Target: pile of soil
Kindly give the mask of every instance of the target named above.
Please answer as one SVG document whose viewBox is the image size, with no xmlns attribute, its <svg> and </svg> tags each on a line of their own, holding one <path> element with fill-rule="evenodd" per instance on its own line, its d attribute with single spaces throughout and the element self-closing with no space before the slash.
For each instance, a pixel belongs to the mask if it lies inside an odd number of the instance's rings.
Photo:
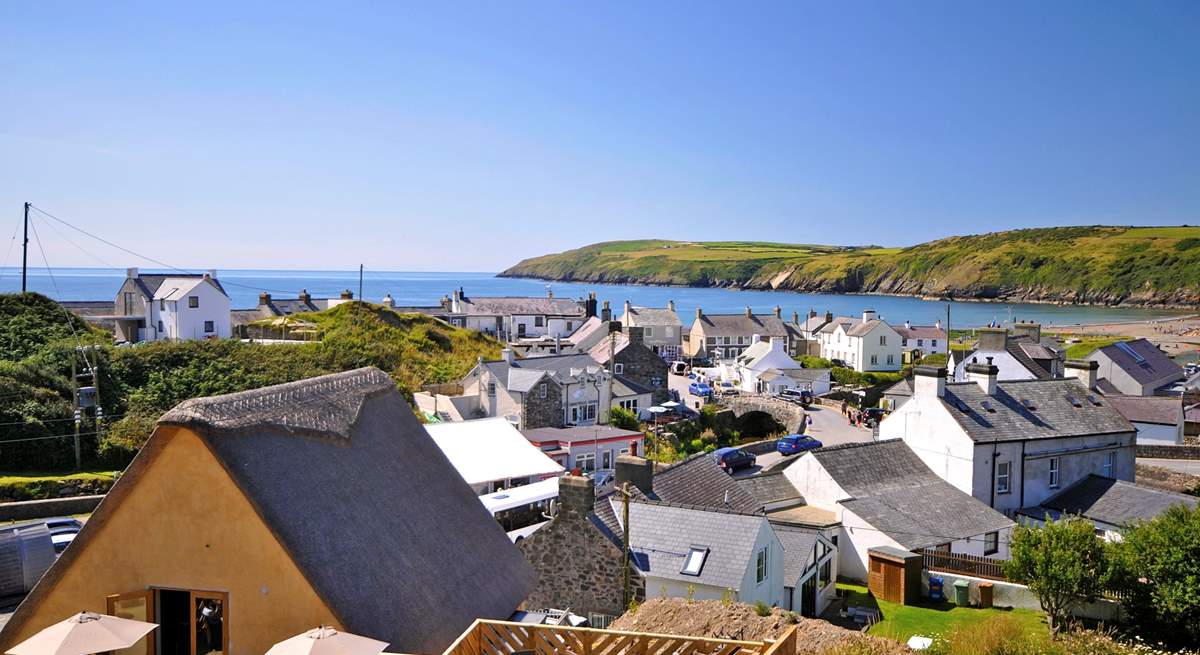
<svg viewBox="0 0 1200 655">
<path fill-rule="evenodd" d="M 654 598 L 646 601 L 634 612 L 627 612 L 610 625 L 610 630 L 755 641 L 777 638 L 792 625 L 797 625 L 796 654 L 818 655 L 845 641 L 866 640 L 874 642 L 877 647 L 875 651 L 883 655 L 906 655 L 911 652 L 906 646 L 892 640 L 869 636 L 860 632 L 839 627 L 823 620 L 803 618 L 791 612 L 775 608 L 765 617 L 757 616 L 754 606 L 738 603 L 725 604 L 716 600 L 692 601 L 675 598 Z"/>
<path fill-rule="evenodd" d="M 1200 488 L 1200 477 L 1179 472 L 1170 469 L 1142 464 L 1136 464 L 1136 480 L 1139 485 L 1180 493 L 1193 493 Z"/>
</svg>

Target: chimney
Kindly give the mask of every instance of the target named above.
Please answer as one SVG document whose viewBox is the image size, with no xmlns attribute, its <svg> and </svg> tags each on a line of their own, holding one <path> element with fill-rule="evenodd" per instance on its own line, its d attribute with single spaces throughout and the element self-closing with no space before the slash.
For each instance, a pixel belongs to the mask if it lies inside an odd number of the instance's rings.
<svg viewBox="0 0 1200 655">
<path fill-rule="evenodd" d="M 798 312 L 794 311 L 792 317 L 792 323 L 798 325 L 799 323 L 799 316 Z"/>
<path fill-rule="evenodd" d="M 1041 324 L 1032 322 L 1021 322 L 1013 325 L 1012 329 L 1013 335 L 1024 335 L 1029 337 L 1036 342 L 1041 340 Z"/>
<path fill-rule="evenodd" d="M 623 318 L 625 322 L 629 321 L 631 317 L 631 304 L 629 300 L 625 300 L 623 304 Z"/>
<path fill-rule="evenodd" d="M 206 272 L 202 274 L 202 278 L 206 280 L 211 280 L 212 278 L 211 274 L 208 272 Z"/>
<path fill-rule="evenodd" d="M 217 269 L 208 269 L 207 273 L 209 278 L 214 279 L 218 277 Z"/>
<path fill-rule="evenodd" d="M 553 299 L 554 297 L 552 288 L 547 287 L 547 298 L 549 299 Z"/>
<path fill-rule="evenodd" d="M 394 307 L 394 301 L 392 297 L 389 292 L 382 301 L 382 305 L 390 309 Z"/>
<path fill-rule="evenodd" d="M 814 308 L 810 308 L 808 315 L 809 318 L 814 318 L 818 315 Z"/>
<path fill-rule="evenodd" d="M 559 506 L 558 519 L 585 519 L 594 508 L 595 500 L 594 480 L 586 477 L 567 474 L 559 478 L 559 489 L 558 502 Z"/>
<path fill-rule="evenodd" d="M 259 293 L 259 305 L 262 306 L 269 305 L 271 302 L 271 294 L 266 292 Z"/>
<path fill-rule="evenodd" d="M 939 319 L 937 320 L 936 320 L 934 325 L 935 329 L 940 330 L 941 326 L 940 319 Z"/>
<path fill-rule="evenodd" d="M 701 307 L 697 307 L 695 313 L 695 317 L 697 321 L 701 320 L 703 316 Z"/>
<path fill-rule="evenodd" d="M 631 455 L 621 455 L 617 457 L 614 475 L 615 484 L 619 487 L 627 481 L 645 494 L 650 495 L 653 491 L 653 463 L 643 458 Z"/>
<path fill-rule="evenodd" d="M 978 349 L 981 351 L 990 351 L 994 352 L 1003 351 L 1006 349 L 1008 331 L 1003 328 L 997 328 L 987 327 L 979 329 Z"/>
<path fill-rule="evenodd" d="M 351 300 L 355 297 L 352 291 L 348 289 L 344 289 L 340 294 L 340 298 L 343 300 Z"/>
<path fill-rule="evenodd" d="M 772 351 L 784 352 L 785 348 L 785 340 L 783 337 L 773 336 L 769 338 Z"/>
<path fill-rule="evenodd" d="M 1090 391 L 1096 390 L 1099 363 L 1095 361 L 1070 359 L 1065 362 L 1065 376 L 1077 377 Z"/>
<path fill-rule="evenodd" d="M 631 326 L 626 328 L 628 339 L 630 344 L 640 344 L 644 343 L 644 327 Z"/>
<path fill-rule="evenodd" d="M 997 387 L 998 367 L 992 364 L 993 357 L 987 356 L 987 364 L 972 362 L 966 365 L 965 369 L 968 380 L 976 382 L 988 396 L 995 396 Z"/>
<path fill-rule="evenodd" d="M 751 338 L 751 344 L 755 344 L 761 341 L 761 336 L 758 334 L 753 334 Z"/>
<path fill-rule="evenodd" d="M 781 306 L 777 305 L 774 308 L 774 314 L 776 318 L 781 318 L 782 316 L 782 310 Z"/>
<path fill-rule="evenodd" d="M 673 300 L 668 300 L 667 307 L 668 310 L 674 312 L 675 310 L 675 304 Z"/>
<path fill-rule="evenodd" d="M 597 315 L 597 301 L 595 291 L 589 291 L 587 299 L 583 303 L 586 318 L 590 318 Z"/>
<path fill-rule="evenodd" d="M 913 380 L 914 391 L 913 398 L 931 396 L 944 397 L 946 377 L 946 368 L 927 366 L 916 366 L 913 370 L 914 375 Z"/>
<path fill-rule="evenodd" d="M 833 316 L 831 311 L 827 310 L 825 314 L 825 322 L 827 323 L 832 322 Z"/>
<path fill-rule="evenodd" d="M 874 320 L 877 318 L 877 312 L 872 309 L 868 309 L 863 311 L 862 318 L 863 322 Z"/>
<path fill-rule="evenodd" d="M 299 301 L 303 303 L 309 303 L 311 299 L 310 295 L 306 289 L 302 289 L 298 297 Z"/>
<path fill-rule="evenodd" d="M 612 320 L 610 305 L 608 300 L 604 300 L 602 304 L 600 315 L 601 321 L 607 322 Z"/>
<path fill-rule="evenodd" d="M 507 363 L 512 364 L 514 360 L 514 353 L 512 349 L 508 348 L 503 348 L 501 351 L 501 359 Z"/>
<path fill-rule="evenodd" d="M 139 269 L 135 267 L 133 268 L 127 268 L 127 278 L 132 279 L 137 278 L 139 273 Z"/>
<path fill-rule="evenodd" d="M 911 329 L 911 325 L 910 321 L 906 319 L 904 323 L 904 327 L 907 329 Z"/>
<path fill-rule="evenodd" d="M 751 307 L 747 306 L 745 309 L 745 317 L 748 318 L 753 318 L 753 315 Z"/>
<path fill-rule="evenodd" d="M 452 299 L 455 304 L 461 301 L 462 297 L 462 293 L 461 288 L 452 291 Z"/>
</svg>

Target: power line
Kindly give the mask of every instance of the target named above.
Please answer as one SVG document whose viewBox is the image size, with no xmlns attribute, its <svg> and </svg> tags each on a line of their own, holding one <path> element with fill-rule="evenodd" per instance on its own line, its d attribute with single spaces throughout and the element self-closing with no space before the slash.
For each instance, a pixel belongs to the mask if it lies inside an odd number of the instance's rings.
<svg viewBox="0 0 1200 655">
<path fill-rule="evenodd" d="M 196 272 L 174 266 L 162 261 L 124 247 L 97 235 L 87 231 L 36 206 L 31 204 L 31 208 L 49 218 L 98 241 L 131 255 L 158 265 L 170 270 L 177 271 L 189 275 L 196 275 Z M 220 284 L 240 287 L 260 291 L 287 294 L 293 293 L 293 291 L 274 289 L 228 281 L 224 281 Z"/>
<path fill-rule="evenodd" d="M 0 423 L 0 427 L 23 426 L 27 426 L 40 424 L 76 421 L 74 417 L 40 420 L 34 419 L 34 422 L 27 421 L 23 421 Z M 127 415 L 122 413 L 121 415 L 104 416 L 104 421 L 114 420 Z"/>
<path fill-rule="evenodd" d="M 78 348 L 86 366 L 93 372 L 93 379 L 94 377 L 95 369 L 87 357 L 87 351 L 83 347 L 82 342 L 74 325 L 74 315 L 64 306 L 59 303 L 60 308 L 62 309 L 66 317 L 67 324 L 76 342 Z M 61 294 L 45 253 L 35 222 L 30 221 L 30 224 L 33 229 L 34 236 L 44 261 L 45 267 L 50 278 L 56 294 L 61 298 Z M 73 385 L 76 381 L 72 380 Z"/>
<path fill-rule="evenodd" d="M 0 265 L 0 280 L 3 279 L 15 242 L 17 234 L 20 229 L 19 223 L 14 229 L 4 260 L 3 265 Z"/>
<path fill-rule="evenodd" d="M 0 440 L 0 448 L 3 448 L 5 444 L 38 441 L 42 440 L 57 439 L 72 438 L 76 436 L 91 436 L 99 434 L 98 430 L 90 432 L 82 432 L 77 435 L 73 433 L 68 434 L 26 438 L 7 440 Z"/>
</svg>

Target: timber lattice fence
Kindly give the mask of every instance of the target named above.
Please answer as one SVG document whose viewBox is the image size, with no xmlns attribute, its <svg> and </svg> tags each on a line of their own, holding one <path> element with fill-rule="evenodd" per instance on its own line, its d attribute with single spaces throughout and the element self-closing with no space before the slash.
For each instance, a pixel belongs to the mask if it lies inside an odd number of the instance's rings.
<svg viewBox="0 0 1200 655">
<path fill-rule="evenodd" d="M 924 566 L 927 570 L 961 574 L 976 577 L 1005 582 L 1009 581 L 1004 572 L 1004 560 L 981 556 L 946 552 L 933 549 L 923 549 L 922 553 Z"/>
<path fill-rule="evenodd" d="M 764 642 L 616 631 L 562 626 L 540 625 L 478 619 L 443 655 L 794 655 L 796 648 L 796 626 L 789 627 L 777 640 Z"/>
</svg>

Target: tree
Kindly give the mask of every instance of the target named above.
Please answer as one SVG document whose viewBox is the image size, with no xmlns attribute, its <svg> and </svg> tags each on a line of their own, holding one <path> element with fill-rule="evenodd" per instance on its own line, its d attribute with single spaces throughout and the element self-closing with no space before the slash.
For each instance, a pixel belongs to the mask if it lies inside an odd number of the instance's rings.
<svg viewBox="0 0 1200 655">
<path fill-rule="evenodd" d="M 1056 635 L 1077 605 L 1095 600 L 1103 588 L 1103 581 L 1107 573 L 1104 543 L 1095 537 L 1093 523 L 1076 517 L 1070 517 L 1057 521 L 1047 519 L 1044 527 L 1034 526 L 1018 526 L 1013 530 L 1010 544 L 1011 558 L 1005 565 L 1005 573 L 1013 581 L 1026 585 L 1038 598 L 1042 609 L 1046 612 L 1051 633 Z"/>
<path fill-rule="evenodd" d="M 1179 504 L 1151 520 L 1137 524 L 1125 531 L 1122 542 L 1111 544 L 1113 567 L 1127 615 L 1143 632 L 1181 643 L 1200 643 L 1200 509 Z"/>
<path fill-rule="evenodd" d="M 632 411 L 618 406 L 611 408 L 609 419 L 612 426 L 620 429 L 637 431 L 639 428 L 639 421 L 636 413 Z"/>
</svg>

